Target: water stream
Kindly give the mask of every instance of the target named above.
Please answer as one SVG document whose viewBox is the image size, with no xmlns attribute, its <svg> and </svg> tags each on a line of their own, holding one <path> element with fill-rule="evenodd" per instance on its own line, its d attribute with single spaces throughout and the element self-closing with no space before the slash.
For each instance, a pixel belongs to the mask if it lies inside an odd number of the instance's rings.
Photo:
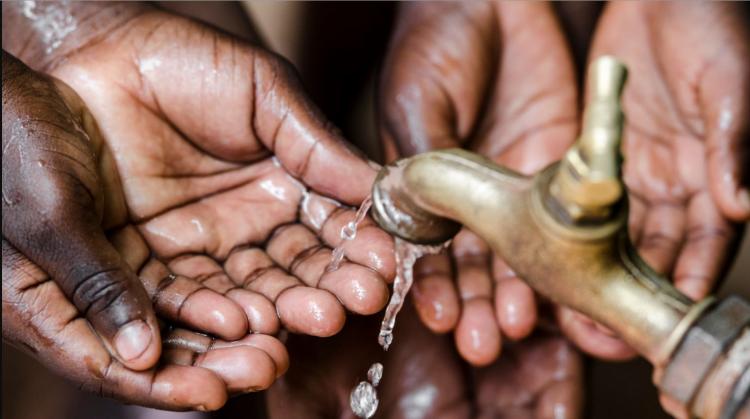
<svg viewBox="0 0 750 419">
<path fill-rule="evenodd" d="M 393 287 L 393 291 L 385 312 L 378 338 L 379 344 L 387 351 L 393 340 L 393 332 L 397 316 L 413 283 L 413 271 L 414 265 L 419 258 L 425 255 L 432 254 L 437 254 L 445 248 L 445 244 L 433 246 L 421 245 L 412 244 L 397 237 L 395 239 L 395 251 L 397 272 Z"/>
<path fill-rule="evenodd" d="M 372 204 L 371 196 L 368 196 L 362 203 L 357 212 L 354 219 L 341 228 L 340 236 L 342 240 L 336 248 L 334 248 L 332 255 L 332 259 L 326 269 L 326 272 L 332 272 L 338 270 L 344 258 L 344 246 L 347 241 L 353 241 L 356 237 L 357 229 L 366 216 Z"/>
<path fill-rule="evenodd" d="M 425 255 L 439 253 L 446 247 L 448 243 L 433 246 L 419 245 L 413 244 L 396 237 L 395 242 L 395 254 L 397 271 L 393 286 L 393 291 L 385 312 L 378 337 L 379 344 L 387 351 L 393 341 L 393 332 L 398 314 L 413 283 L 413 271 L 414 265 L 419 258 Z M 350 406 L 353 412 L 360 418 L 371 418 L 375 413 L 379 403 L 376 389 L 383 375 L 383 365 L 376 362 L 370 368 L 368 372 L 368 381 L 361 381 L 352 391 L 350 395 Z M 355 218 L 341 229 L 341 242 L 333 251 L 331 261 L 327 267 L 325 272 L 333 272 L 339 268 L 344 258 L 344 244 L 356 237 L 357 229 L 366 216 L 372 204 L 370 196 L 363 201 L 357 212 Z"/>
</svg>

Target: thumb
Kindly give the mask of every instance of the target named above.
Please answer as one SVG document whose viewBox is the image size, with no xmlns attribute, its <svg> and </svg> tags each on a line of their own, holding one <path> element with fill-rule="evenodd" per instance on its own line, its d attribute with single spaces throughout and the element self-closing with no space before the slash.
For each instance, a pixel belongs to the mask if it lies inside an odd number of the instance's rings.
<svg viewBox="0 0 750 419">
<path fill-rule="evenodd" d="M 19 61 L 3 53 L 3 100 L 2 141 L 3 145 L 2 184 L 3 234 L 12 244 L 53 278 L 82 315 L 86 317 L 112 353 L 129 368 L 140 370 L 153 366 L 159 357 L 161 348 L 158 325 L 148 295 L 138 279 L 107 239 L 101 225 L 104 192 L 99 181 L 92 141 L 100 140 L 96 133 L 89 134 L 82 129 L 80 119 L 70 111 L 80 107 L 80 103 L 67 103 L 52 81 L 30 70 Z"/>
<path fill-rule="evenodd" d="M 723 64 L 716 63 L 711 72 L 706 75 L 701 87 L 701 100 L 704 111 L 703 118 L 706 122 L 708 175 L 711 192 L 720 210 L 726 217 L 738 222 L 750 220 L 750 193 L 748 189 L 747 168 L 750 163 L 750 121 L 747 117 L 750 113 L 750 67 L 744 62 L 728 62 Z"/>
</svg>

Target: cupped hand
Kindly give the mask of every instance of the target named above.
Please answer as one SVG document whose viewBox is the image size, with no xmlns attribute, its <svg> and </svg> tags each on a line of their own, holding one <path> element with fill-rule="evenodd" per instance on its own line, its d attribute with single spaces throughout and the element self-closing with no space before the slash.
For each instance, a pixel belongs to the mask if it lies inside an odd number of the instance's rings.
<svg viewBox="0 0 750 419">
<path fill-rule="evenodd" d="M 27 351 L 50 368 L 69 379 L 79 388 L 132 403 L 170 410 L 213 410 L 222 406 L 229 395 L 268 388 L 288 368 L 288 356 L 285 348 L 275 337 L 259 334 L 251 334 L 238 341 L 227 342 L 182 329 L 167 331 L 163 343 L 164 350 L 157 366 L 136 372 L 110 354 L 98 335 L 94 331 L 97 323 L 82 317 L 79 310 L 64 293 L 64 285 L 51 279 L 3 238 L 2 243 L 2 319 L 3 339 Z"/>
<path fill-rule="evenodd" d="M 608 5 L 599 21 L 591 51 L 591 60 L 603 54 L 610 54 L 625 62 L 629 69 L 629 77 L 624 90 L 623 105 L 626 118 L 622 149 L 625 160 L 623 172 L 630 200 L 630 234 L 642 257 L 657 271 L 673 279 L 676 287 L 695 300 L 701 299 L 712 290 L 732 259 L 738 235 L 738 223 L 750 220 L 750 198 L 747 187 L 748 152 L 750 147 L 750 32 L 747 25 L 748 17 L 744 5 L 715 3 L 643 3 L 615 2 Z M 567 333 L 580 344 L 586 345 L 575 333 Z M 575 317 L 570 313 L 563 313 L 564 318 Z"/>
<path fill-rule="evenodd" d="M 224 303 L 241 308 L 240 314 L 214 315 L 230 332 L 220 336 L 235 338 L 249 330 L 273 334 L 280 324 L 291 331 L 328 337 L 343 326 L 346 309 L 366 315 L 380 310 L 388 297 L 387 283 L 395 273 L 391 238 L 369 220 L 360 226 L 355 239 L 345 243 L 345 262 L 335 272 L 326 272 L 333 247 L 342 243 L 340 229 L 355 217 L 349 205 L 358 205 L 367 195 L 377 170 L 346 145 L 339 134 L 307 99 L 287 62 L 258 46 L 246 44 L 197 22 L 147 8 L 102 36 L 94 37 L 63 57 L 56 57 L 47 69 L 75 89 L 87 103 L 99 126 L 120 180 L 124 214 L 109 224 L 110 235 L 118 247 L 144 249 L 132 262 L 149 287 L 156 291 L 171 291 L 176 297 L 156 296 L 156 305 L 166 305 L 166 315 L 183 318 L 186 312 L 175 307 L 180 300 L 211 292 L 212 304 L 199 304 L 204 314 Z"/>
<path fill-rule="evenodd" d="M 388 156 L 409 155 L 443 147 L 465 147 L 491 158 L 501 164 L 529 175 L 561 157 L 576 136 L 579 117 L 574 67 L 562 32 L 550 6 L 543 3 L 482 3 L 419 3 L 404 5 L 401 9 L 384 70 L 380 95 L 381 127 Z M 523 338 L 533 330 L 536 320 L 536 302 L 532 290 L 516 276 L 503 260 L 493 255 L 487 245 L 469 231 L 462 231 L 454 240 L 450 254 L 421 259 L 417 266 L 413 294 L 418 313 L 428 327 L 437 332 L 455 331 L 456 344 L 462 356 L 474 365 L 488 365 L 499 355 L 503 335 L 513 339 Z"/>
<path fill-rule="evenodd" d="M 383 377 L 377 388 L 380 403 L 374 418 L 448 418 L 455 419 L 476 417 L 487 418 L 579 418 L 582 412 L 582 366 L 580 356 L 560 335 L 539 334 L 519 343 L 511 343 L 505 356 L 487 368 L 470 369 L 454 351 L 450 340 L 444 336 L 433 334 L 421 323 L 411 304 L 407 304 L 399 316 L 393 345 L 385 355 L 377 344 L 378 322 L 370 318 L 361 318 L 348 324 L 341 333 L 330 339 L 322 340 L 305 336 L 291 336 L 286 343 L 294 362 L 287 374 L 276 382 L 267 393 L 269 416 L 273 418 L 303 417 L 310 418 L 355 418 L 349 406 L 349 395 L 359 381 L 364 380 L 371 363 L 378 361 L 384 365 Z"/>
<path fill-rule="evenodd" d="M 104 226 L 125 212 L 116 174 L 111 167 L 95 122 L 79 97 L 63 82 L 38 74 L 3 51 L 3 238 L 2 243 L 3 339 L 15 344 L 82 388 L 133 403 L 169 409 L 215 409 L 223 405 L 228 395 L 267 388 L 288 366 L 286 349 L 276 338 L 261 334 L 246 335 L 246 322 L 241 330 L 233 330 L 217 317 L 234 315 L 235 321 L 244 320 L 240 308 L 214 292 L 193 286 L 194 293 L 183 299 L 185 281 L 166 272 L 166 268 L 155 260 L 148 261 L 139 278 L 133 273 L 137 265 L 149 252 L 139 241 L 126 247 L 118 237 L 108 238 Z M 186 330 L 171 330 L 163 340 L 152 306 L 152 298 L 158 311 L 175 320 L 217 335 L 243 339 L 230 342 L 214 339 Z M 148 284 L 159 277 L 171 283 L 160 290 Z M 39 261 L 37 266 L 5 238 L 23 247 L 25 253 Z"/>
</svg>

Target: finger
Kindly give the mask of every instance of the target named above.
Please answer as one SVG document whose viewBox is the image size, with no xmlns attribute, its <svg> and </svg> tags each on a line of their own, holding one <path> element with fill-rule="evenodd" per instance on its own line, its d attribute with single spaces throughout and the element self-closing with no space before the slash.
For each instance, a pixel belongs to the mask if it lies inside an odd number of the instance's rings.
<svg viewBox="0 0 750 419">
<path fill-rule="evenodd" d="M 213 346 L 217 348 L 230 347 L 238 345 L 248 345 L 262 350 L 269 355 L 274 362 L 277 377 L 282 375 L 289 369 L 289 356 L 286 347 L 277 338 L 263 334 L 251 334 L 237 341 L 230 342 L 220 341 L 215 341 Z"/>
<path fill-rule="evenodd" d="M 101 140 L 97 132 L 86 133 L 82 128 L 78 116 L 71 114 L 69 107 L 49 80 L 36 77 L 27 81 L 14 95 L 9 86 L 3 90 L 5 99 L 12 97 L 21 101 L 34 97 L 35 104 L 9 106 L 3 114 L 3 173 L 7 175 L 3 184 L 3 235 L 21 252 L 37 264 L 54 279 L 80 312 L 88 318 L 111 352 L 130 368 L 141 370 L 153 366 L 160 353 L 160 334 L 149 298 L 136 276 L 107 239 L 101 226 L 103 201 L 92 143 Z M 3 67 L 5 85 L 8 65 L 24 65 L 4 54 Z"/>
<path fill-rule="evenodd" d="M 205 287 L 194 279 L 171 271 L 162 263 L 151 257 L 145 242 L 134 227 L 130 226 L 109 235 L 110 239 L 117 250 L 123 255 L 126 262 L 133 270 L 139 272 L 140 279 L 152 300 L 157 313 L 169 319 L 197 330 L 229 339 L 236 339 L 247 333 L 247 323 L 239 307 L 225 296 Z M 270 329 L 274 331 L 278 324 L 273 306 L 266 301 L 269 307 L 265 311 L 271 311 L 271 320 L 264 322 L 268 315 L 252 317 L 248 314 L 251 330 L 265 332 L 267 323 L 271 324 Z M 248 307 L 264 307 L 263 301 L 253 304 L 240 304 L 249 313 Z"/>
<path fill-rule="evenodd" d="M 214 341 L 209 337 L 184 330 L 175 330 L 165 339 L 165 360 L 174 363 L 205 368 L 213 372 L 225 382 L 229 393 L 244 393 L 258 391 L 269 387 L 276 378 L 276 365 L 272 357 L 262 349 L 239 341 L 231 342 Z"/>
<path fill-rule="evenodd" d="M 461 315 L 455 333 L 455 339 L 459 351 L 466 360 L 474 365 L 479 366 L 487 365 L 496 359 L 500 352 L 501 340 L 499 329 L 490 299 L 492 294 L 492 282 L 489 271 L 490 267 L 489 252 L 487 245 L 472 233 L 464 230 L 456 236 L 452 249 L 456 265 L 459 292 L 463 303 Z"/>
<path fill-rule="evenodd" d="M 183 38 L 181 46 L 191 51 L 194 62 L 213 63 L 207 66 L 192 66 L 179 72 L 145 71 L 139 83 L 130 86 L 132 93 L 148 106 L 167 116 L 173 124 L 199 147 L 229 161 L 253 161 L 270 151 L 287 170 L 316 191 L 349 204 L 360 204 L 369 193 L 376 172 L 359 153 L 348 147 L 340 135 L 306 96 L 294 70 L 284 59 L 262 49 L 238 42 L 229 36 L 209 30 L 214 34 L 214 42 L 195 42 L 189 37 Z M 151 39 L 162 37 L 171 42 L 169 48 L 157 47 L 143 53 L 142 60 L 154 53 L 164 65 L 180 65 L 184 58 L 178 51 L 170 34 L 169 25 L 194 27 L 194 33 L 205 33 L 207 28 L 197 22 L 174 19 L 153 32 Z M 217 73 L 232 77 L 216 77 Z"/>
<path fill-rule="evenodd" d="M 632 243 L 639 243 L 648 209 L 646 204 L 640 199 L 632 194 L 629 194 L 628 209 L 628 226 L 629 236 Z"/>
<path fill-rule="evenodd" d="M 237 319 L 235 315 L 226 317 L 225 323 L 231 323 L 243 333 L 229 337 L 222 335 L 223 338 L 233 340 L 245 335 L 250 325 L 250 331 L 264 333 L 274 333 L 279 329 L 278 317 L 273 303 L 260 294 L 244 289 L 232 281 L 219 263 L 206 255 L 187 255 L 172 260 L 169 264 L 170 270 L 176 274 L 191 278 L 198 283 L 226 297 L 240 307 L 244 312 L 246 319 Z M 245 330 L 239 328 L 241 324 L 245 324 Z"/>
<path fill-rule="evenodd" d="M 621 340 L 606 333 L 596 327 L 593 322 L 580 314 L 567 308 L 559 306 L 556 310 L 558 323 L 563 333 L 575 344 L 582 350 L 589 354 L 603 359 L 619 361 L 633 358 L 637 353 Z"/>
<path fill-rule="evenodd" d="M 357 225 L 355 235 L 352 240 L 343 240 L 342 229 L 348 226 L 356 217 L 356 211 L 335 205 L 329 200 L 311 193 L 309 197 L 303 204 L 303 209 L 307 207 L 306 213 L 315 215 L 309 216 L 303 215 L 303 223 L 319 235 L 325 244 L 331 247 L 343 246 L 345 258 L 350 261 L 365 266 L 378 272 L 386 281 L 391 282 L 395 277 L 395 264 L 393 239 L 386 233 L 377 227 L 370 217 L 366 217 Z"/>
<path fill-rule="evenodd" d="M 456 327 L 461 309 L 458 295 L 454 284 L 450 258 L 446 253 L 437 255 L 426 255 L 418 260 L 414 268 L 414 282 L 411 293 L 417 313 L 424 324 L 433 332 L 442 333 L 452 330 Z"/>
<path fill-rule="evenodd" d="M 245 335 L 248 329 L 248 323 L 240 307 L 222 295 L 202 285 L 198 282 L 188 277 L 171 272 L 165 265 L 153 259 L 144 266 L 141 272 L 143 282 L 152 298 L 158 313 L 166 318 L 201 331 L 228 339 L 237 339 Z"/>
<path fill-rule="evenodd" d="M 570 379 L 566 379 L 558 382 L 554 382 L 543 391 L 537 403 L 535 415 L 535 419 L 549 419 L 578 418 L 582 417 L 583 399 L 582 389 L 583 385 L 578 380 Z"/>
<path fill-rule="evenodd" d="M 435 4 L 425 3 L 405 6 L 399 16 L 384 67 L 380 95 L 383 130 L 393 137 L 401 155 L 407 156 L 437 148 L 455 147 L 467 139 L 474 126 L 495 66 L 494 46 L 499 35 L 492 6 L 487 3 L 451 3 Z"/>
<path fill-rule="evenodd" d="M 327 291 L 304 286 L 298 279 L 288 274 L 274 264 L 268 255 L 260 249 L 255 248 L 237 249 L 224 263 L 224 269 L 233 281 L 247 289 L 257 292 L 267 298 L 274 303 L 281 323 L 290 331 L 318 336 L 330 336 L 338 332 L 343 326 L 345 318 L 345 311 L 334 295 Z"/>
<path fill-rule="evenodd" d="M 750 64 L 744 59 L 736 57 L 747 57 L 750 52 L 745 41 L 728 44 L 735 48 L 739 47 L 742 51 L 735 51 L 738 55 L 727 52 L 721 55 L 721 61 L 714 64 L 702 79 L 699 96 L 703 111 L 703 119 L 706 124 L 706 141 L 709 179 L 712 194 L 724 216 L 738 222 L 750 221 L 750 194 L 748 190 L 748 175 L 747 168 L 750 161 L 750 150 L 747 145 L 750 138 L 750 120 L 746 117 L 750 112 Z M 745 28 L 741 23 L 738 27 Z"/>
<path fill-rule="evenodd" d="M 48 367 L 75 382 L 79 388 L 140 405 L 176 410 L 216 410 L 225 403 L 227 396 L 224 382 L 212 372 L 202 368 L 192 368 L 174 365 L 164 365 L 155 370 L 139 372 L 126 368 L 109 354 L 87 320 L 81 318 L 76 308 L 67 300 L 58 284 L 51 280 L 42 271 L 3 240 L 3 337 L 30 351 Z"/>
<path fill-rule="evenodd" d="M 650 206 L 644 222 L 643 231 L 636 245 L 640 255 L 656 272 L 669 275 L 672 271 L 684 239 L 686 216 L 684 210 L 681 206 L 666 204 Z"/>
<path fill-rule="evenodd" d="M 519 340 L 529 335 L 535 327 L 537 318 L 537 308 L 533 290 L 516 276 L 515 274 L 501 258 L 496 255 L 493 258 L 492 272 L 495 283 L 495 309 L 498 322 L 504 334 L 512 339 Z"/>
<path fill-rule="evenodd" d="M 727 267 L 727 263 L 732 259 L 733 247 L 738 237 L 737 227 L 725 219 L 708 193 L 703 192 L 696 195 L 691 199 L 688 208 L 687 234 L 685 244 L 680 253 L 674 273 L 675 286 L 690 297 L 696 300 L 703 298 L 715 287 L 717 279 Z"/>
<path fill-rule="evenodd" d="M 388 299 L 388 291 L 385 281 L 375 272 L 363 266 L 346 262 L 340 265 L 339 269 L 332 271 L 326 271 L 332 257 L 331 250 L 323 246 L 315 235 L 302 224 L 293 224 L 279 229 L 267 244 L 267 253 L 278 265 L 299 278 L 307 285 L 327 290 L 334 294 L 348 310 L 361 314 L 372 314 L 383 308 Z"/>
</svg>

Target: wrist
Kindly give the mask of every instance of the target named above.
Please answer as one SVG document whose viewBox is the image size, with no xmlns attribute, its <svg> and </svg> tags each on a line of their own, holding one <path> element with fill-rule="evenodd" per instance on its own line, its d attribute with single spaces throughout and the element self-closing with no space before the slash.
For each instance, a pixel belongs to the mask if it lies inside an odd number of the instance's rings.
<svg viewBox="0 0 750 419">
<path fill-rule="evenodd" d="M 58 2 L 3 2 L 2 8 L 3 48 L 31 67 L 37 70 L 47 70 L 64 57 L 105 37 L 151 7 L 143 3 Z"/>
</svg>

